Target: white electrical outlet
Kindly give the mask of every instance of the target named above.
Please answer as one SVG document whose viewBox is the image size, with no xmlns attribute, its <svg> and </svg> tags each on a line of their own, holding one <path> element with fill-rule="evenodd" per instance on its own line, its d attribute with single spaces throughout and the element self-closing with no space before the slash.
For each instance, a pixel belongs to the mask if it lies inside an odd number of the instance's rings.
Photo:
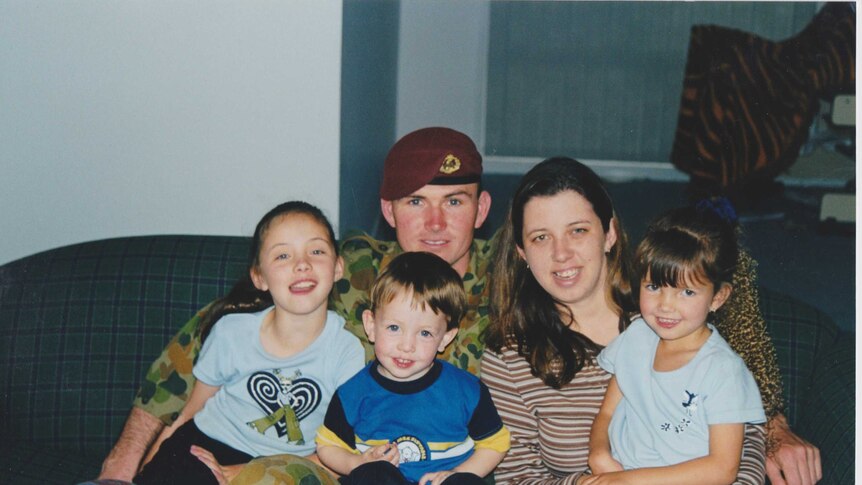
<svg viewBox="0 0 862 485">
<path fill-rule="evenodd" d="M 838 126 L 855 126 L 855 95 L 836 95 L 832 103 L 831 116 L 832 123 Z"/>
<path fill-rule="evenodd" d="M 820 219 L 821 223 L 833 218 L 838 223 L 855 222 L 855 194 L 848 194 L 830 193 L 824 195 L 821 204 Z"/>
</svg>

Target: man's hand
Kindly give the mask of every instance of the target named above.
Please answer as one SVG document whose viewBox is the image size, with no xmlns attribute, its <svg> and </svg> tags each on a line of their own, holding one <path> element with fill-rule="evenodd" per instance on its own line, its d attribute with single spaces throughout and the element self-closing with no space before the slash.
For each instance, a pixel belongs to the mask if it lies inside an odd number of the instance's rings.
<svg viewBox="0 0 862 485">
<path fill-rule="evenodd" d="M 223 466 L 215 458 L 210 451 L 192 444 L 190 449 L 190 453 L 195 456 L 210 469 L 220 485 L 227 485 L 241 473 L 244 464 Z"/>
<path fill-rule="evenodd" d="M 141 461 L 150 445 L 165 426 L 159 419 L 134 406 L 131 411 L 121 434 L 113 448 L 102 464 L 102 469 L 98 479 L 111 479 L 131 482 L 138 471 Z"/>
<path fill-rule="evenodd" d="M 766 472 L 772 485 L 813 485 L 822 478 L 822 469 L 819 449 L 792 432 L 785 418 L 781 413 L 771 419 L 767 426 L 769 439 L 774 443 L 774 448 L 767 454 L 766 463 Z"/>
</svg>

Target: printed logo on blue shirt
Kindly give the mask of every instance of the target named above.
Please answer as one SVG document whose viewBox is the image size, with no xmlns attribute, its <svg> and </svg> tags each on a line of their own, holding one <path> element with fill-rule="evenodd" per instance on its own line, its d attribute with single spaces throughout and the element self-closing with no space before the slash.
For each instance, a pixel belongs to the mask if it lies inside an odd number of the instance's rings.
<svg viewBox="0 0 862 485">
<path fill-rule="evenodd" d="M 698 408 L 699 400 L 700 395 L 684 390 L 685 395 L 684 396 L 685 400 L 681 402 L 683 412 L 683 416 L 677 425 L 672 425 L 668 422 L 662 423 L 659 428 L 663 431 L 668 432 L 672 430 L 677 434 L 683 433 L 692 422 L 687 418 L 694 416 Z"/>
<path fill-rule="evenodd" d="M 397 445 L 400 456 L 400 460 L 399 463 L 418 462 L 427 460 L 429 455 L 427 447 L 424 444 L 420 439 L 414 436 L 404 435 L 392 441 Z"/>
</svg>

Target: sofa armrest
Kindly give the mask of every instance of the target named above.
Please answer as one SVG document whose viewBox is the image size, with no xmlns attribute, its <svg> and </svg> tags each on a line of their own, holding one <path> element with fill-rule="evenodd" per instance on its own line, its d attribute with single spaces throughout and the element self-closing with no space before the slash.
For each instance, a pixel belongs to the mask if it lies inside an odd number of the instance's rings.
<svg viewBox="0 0 862 485">
<path fill-rule="evenodd" d="M 100 461 L 107 454 L 123 427 L 143 373 L 177 329 L 199 308 L 227 291 L 239 275 L 246 271 L 249 242 L 247 238 L 220 236 L 177 236 L 128 237 L 86 242 L 49 250 L 0 266 L 0 427 L 4 440 L 35 443 L 45 449 L 96 457 Z M 9 469 L 3 469 L 4 478 L 11 474 Z"/>
<path fill-rule="evenodd" d="M 777 361 L 781 375 L 785 408 L 784 413 L 792 429 L 796 429 L 800 407 L 813 376 L 817 358 L 835 343 L 839 332 L 837 327 L 828 315 L 796 298 L 761 287 L 759 291 L 759 304 L 770 336 L 775 347 Z"/>
<path fill-rule="evenodd" d="M 820 449 L 823 472 L 822 483 L 835 484 L 854 483 L 855 451 L 855 333 L 841 332 L 829 316 L 816 308 L 790 296 L 760 288 L 760 305 L 768 330 L 776 349 L 776 355 L 782 379 L 786 418 L 794 432 Z"/>
<path fill-rule="evenodd" d="M 819 448 L 824 472 L 822 483 L 834 484 L 847 483 L 854 483 L 855 451 L 855 333 L 841 333 L 835 343 L 818 356 L 810 384 L 805 390 L 798 417 L 798 433 Z"/>
</svg>

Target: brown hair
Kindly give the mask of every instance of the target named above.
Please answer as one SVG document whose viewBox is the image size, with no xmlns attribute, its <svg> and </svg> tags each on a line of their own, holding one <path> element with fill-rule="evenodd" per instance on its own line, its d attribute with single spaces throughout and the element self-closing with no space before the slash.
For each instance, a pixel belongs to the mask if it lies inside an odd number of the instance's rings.
<svg viewBox="0 0 862 485">
<path fill-rule="evenodd" d="M 716 292 L 724 283 L 731 286 L 738 259 L 737 235 L 733 226 L 714 212 L 693 207 L 683 207 L 668 211 L 655 220 L 648 228 L 643 239 L 638 246 L 634 257 L 635 273 L 638 283 L 648 276 L 653 285 L 678 287 L 689 281 L 711 283 Z"/>
<path fill-rule="evenodd" d="M 771 417 L 783 410 L 782 386 L 776 358 L 758 302 L 756 278 L 756 263 L 739 243 L 741 232 L 732 214 L 728 215 L 708 204 L 703 204 L 696 207 L 672 209 L 651 224 L 636 252 L 635 267 L 639 282 L 648 274 L 652 283 L 659 286 L 683 284 L 687 278 L 707 279 L 717 291 L 721 284 L 731 284 L 733 291 L 725 304 L 711 316 L 712 323 L 727 342 L 742 358 L 756 379 L 766 415 Z"/>
<path fill-rule="evenodd" d="M 571 381 L 587 362 L 601 347 L 579 332 L 570 329 L 570 324 L 576 322 L 576 317 L 542 288 L 517 252 L 517 248 L 523 248 L 523 218 L 525 205 L 534 197 L 547 197 L 566 191 L 575 191 L 587 200 L 600 220 L 605 234 L 613 225 L 618 239 L 606 256 L 608 269 L 606 299 L 620 316 L 620 331 L 628 326 L 630 316 L 637 310 L 631 295 L 631 275 L 626 234 L 615 212 L 610 197 L 600 179 L 590 168 L 573 159 L 559 157 L 548 159 L 536 165 L 523 178 L 513 197 L 508 216 L 501 232 L 491 280 L 491 319 L 486 338 L 486 344 L 493 352 L 510 347 L 530 363 L 533 373 L 551 387 L 558 388 Z"/>
<path fill-rule="evenodd" d="M 395 257 L 378 275 L 370 291 L 370 311 L 375 312 L 384 305 L 390 303 L 398 294 L 409 293 L 412 297 L 412 305 L 423 310 L 428 306 L 436 315 L 441 313 L 447 317 L 447 330 L 457 328 L 468 307 L 461 277 L 447 262 L 432 253 L 424 252 L 406 252 Z"/>
<path fill-rule="evenodd" d="M 209 305 L 198 326 L 198 331 L 201 335 L 201 343 L 205 340 L 214 324 L 223 316 L 233 313 L 251 313 L 262 310 L 274 304 L 270 292 L 257 289 L 251 279 L 249 272 L 260 266 L 260 254 L 261 246 L 273 221 L 280 217 L 295 214 L 301 214 L 309 216 L 326 229 L 330 244 L 337 258 L 338 250 L 333 228 L 326 217 L 320 209 L 303 201 L 288 201 L 277 206 L 264 215 L 258 223 L 251 241 L 248 270 L 234 285 L 228 294 Z"/>
</svg>

